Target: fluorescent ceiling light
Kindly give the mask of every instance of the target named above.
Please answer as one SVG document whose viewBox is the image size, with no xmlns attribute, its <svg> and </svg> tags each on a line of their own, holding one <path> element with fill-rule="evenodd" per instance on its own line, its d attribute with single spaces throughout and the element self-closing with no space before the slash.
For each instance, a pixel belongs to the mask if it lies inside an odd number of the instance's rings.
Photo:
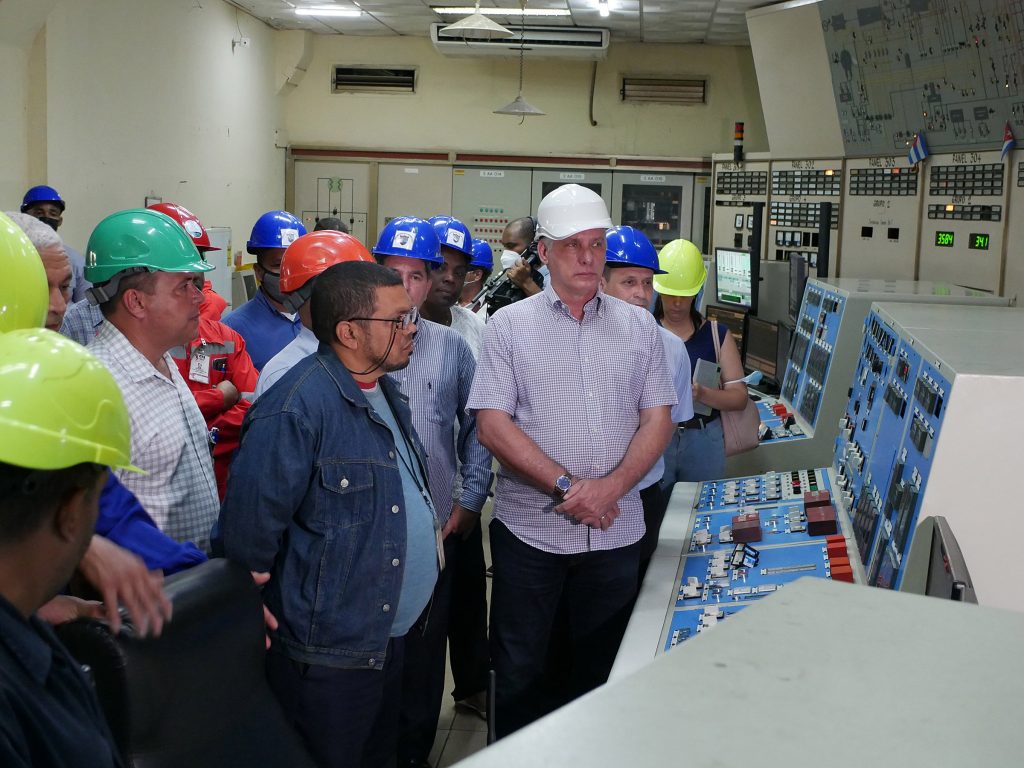
<svg viewBox="0 0 1024 768">
<path fill-rule="evenodd" d="M 513 7 L 509 8 L 486 7 L 482 8 L 476 8 L 469 6 L 460 6 L 456 7 L 432 7 L 433 11 L 440 15 L 464 15 L 477 13 L 490 16 L 527 16 L 550 17 L 562 17 L 570 15 L 570 11 L 566 9 L 541 9 Z"/>
<path fill-rule="evenodd" d="M 295 15 L 302 16 L 335 17 L 360 17 L 363 12 L 357 9 L 345 9 L 334 7 L 303 7 L 294 9 Z"/>
</svg>

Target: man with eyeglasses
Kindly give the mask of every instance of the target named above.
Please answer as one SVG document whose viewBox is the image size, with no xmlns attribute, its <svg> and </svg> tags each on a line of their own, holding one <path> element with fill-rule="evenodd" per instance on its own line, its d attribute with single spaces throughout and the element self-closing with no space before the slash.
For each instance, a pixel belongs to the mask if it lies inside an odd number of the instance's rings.
<svg viewBox="0 0 1024 768">
<path fill-rule="evenodd" d="M 279 621 L 267 658 L 268 681 L 319 766 L 379 766 L 394 762 L 406 636 L 429 602 L 441 563 L 441 528 L 427 489 L 427 458 L 412 423 L 406 399 L 386 374 L 406 367 L 412 354 L 416 312 L 398 274 L 377 264 L 351 261 L 329 267 L 317 277 L 310 302 L 311 325 L 320 345 L 316 353 L 299 361 L 254 403 L 247 416 L 219 522 L 225 555 L 255 571 L 272 571 L 263 600 Z"/>
<path fill-rule="evenodd" d="M 442 528 L 446 568 L 439 577 L 429 611 L 407 637 L 398 758 L 401 766 L 426 765 L 434 741 L 444 690 L 446 645 L 450 614 L 459 607 L 452 605 L 452 580 L 459 551 L 456 542 L 479 525 L 479 517 L 491 483 L 490 455 L 477 440 L 475 419 L 465 411 L 475 371 L 475 360 L 467 341 L 452 328 L 424 320 L 418 323 L 410 366 L 389 375 L 409 399 L 413 424 L 427 451 L 430 491 Z M 468 232 L 451 231 L 414 217 L 398 217 L 384 227 L 372 251 L 379 263 L 398 272 L 415 307 L 423 303 L 432 287 L 431 271 L 444 265 L 441 247 L 468 240 Z M 486 686 L 487 662 L 484 658 L 479 673 L 480 685 Z"/>
</svg>

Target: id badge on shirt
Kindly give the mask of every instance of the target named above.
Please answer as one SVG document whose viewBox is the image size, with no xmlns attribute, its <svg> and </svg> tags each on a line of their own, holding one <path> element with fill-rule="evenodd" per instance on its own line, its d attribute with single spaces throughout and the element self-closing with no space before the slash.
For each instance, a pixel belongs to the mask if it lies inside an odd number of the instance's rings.
<svg viewBox="0 0 1024 768">
<path fill-rule="evenodd" d="M 189 375 L 189 380 L 208 384 L 210 381 L 210 357 L 204 353 L 201 349 L 197 349 L 192 352 L 190 360 Z"/>
</svg>

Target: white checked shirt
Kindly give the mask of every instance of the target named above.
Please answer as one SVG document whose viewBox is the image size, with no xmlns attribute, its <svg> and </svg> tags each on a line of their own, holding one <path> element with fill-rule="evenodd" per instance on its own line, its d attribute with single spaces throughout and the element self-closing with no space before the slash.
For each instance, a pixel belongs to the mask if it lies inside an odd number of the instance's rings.
<svg viewBox="0 0 1024 768">
<path fill-rule="evenodd" d="M 119 479 L 135 495 L 163 532 L 179 542 L 191 541 L 202 550 L 208 552 L 211 529 L 219 513 L 219 501 L 205 422 L 193 396 L 182 378 L 172 357 L 165 353 L 164 359 L 171 374 L 170 380 L 157 370 L 125 337 L 111 322 L 104 322 L 88 348 L 110 371 L 122 392 L 129 413 L 131 429 L 131 462 L 149 474 L 141 475 L 125 471 L 118 472 Z"/>
<path fill-rule="evenodd" d="M 638 427 L 641 409 L 676 404 L 677 400 L 657 326 L 650 312 L 599 292 L 585 307 L 582 323 L 577 321 L 548 284 L 541 293 L 503 308 L 492 317 L 487 327 L 468 406 L 471 410 L 492 409 L 504 411 L 545 453 L 577 478 L 605 477 L 619 465 Z M 494 512 L 516 537 L 533 547 L 553 553 L 570 554 L 623 547 L 639 541 L 644 532 L 642 505 L 637 487 L 618 501 L 621 514 L 607 531 L 595 530 L 554 512 L 554 495 L 542 492 L 503 468 L 499 469 Z"/>
</svg>

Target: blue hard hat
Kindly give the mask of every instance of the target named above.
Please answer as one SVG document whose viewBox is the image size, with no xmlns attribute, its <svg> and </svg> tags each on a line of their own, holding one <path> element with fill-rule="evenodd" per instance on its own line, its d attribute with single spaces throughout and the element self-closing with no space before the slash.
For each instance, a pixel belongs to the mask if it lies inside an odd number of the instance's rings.
<svg viewBox="0 0 1024 768">
<path fill-rule="evenodd" d="M 306 228 L 299 219 L 286 211 L 276 210 L 262 214 L 254 225 L 249 239 L 247 243 L 247 251 L 252 254 L 258 249 L 271 248 L 286 248 L 301 236 L 307 234 Z"/>
<path fill-rule="evenodd" d="M 490 245 L 485 240 L 474 239 L 472 242 L 472 248 L 473 256 L 469 264 L 469 268 L 477 268 L 489 270 L 493 270 L 493 253 Z"/>
<path fill-rule="evenodd" d="M 473 255 L 472 248 L 472 237 L 468 228 L 459 220 L 450 216 L 434 216 L 428 221 L 434 228 L 442 247 L 449 247 L 472 259 Z"/>
<path fill-rule="evenodd" d="M 20 211 L 24 214 L 30 206 L 36 203 L 45 202 L 51 202 L 59 206 L 62 213 L 65 209 L 65 203 L 55 188 L 45 185 L 39 185 L 31 188 L 25 193 Z"/>
<path fill-rule="evenodd" d="M 608 230 L 606 236 L 607 245 L 606 256 L 606 263 L 610 265 L 614 264 L 651 269 L 656 274 L 665 274 L 664 270 L 660 269 L 657 251 L 643 232 L 630 226 L 618 226 Z"/>
<path fill-rule="evenodd" d="M 432 224 L 418 217 L 395 217 L 385 225 L 380 234 L 377 243 L 370 251 L 376 256 L 399 256 L 424 260 L 435 266 L 443 265 L 444 261 L 440 254 L 440 242 Z"/>
</svg>

